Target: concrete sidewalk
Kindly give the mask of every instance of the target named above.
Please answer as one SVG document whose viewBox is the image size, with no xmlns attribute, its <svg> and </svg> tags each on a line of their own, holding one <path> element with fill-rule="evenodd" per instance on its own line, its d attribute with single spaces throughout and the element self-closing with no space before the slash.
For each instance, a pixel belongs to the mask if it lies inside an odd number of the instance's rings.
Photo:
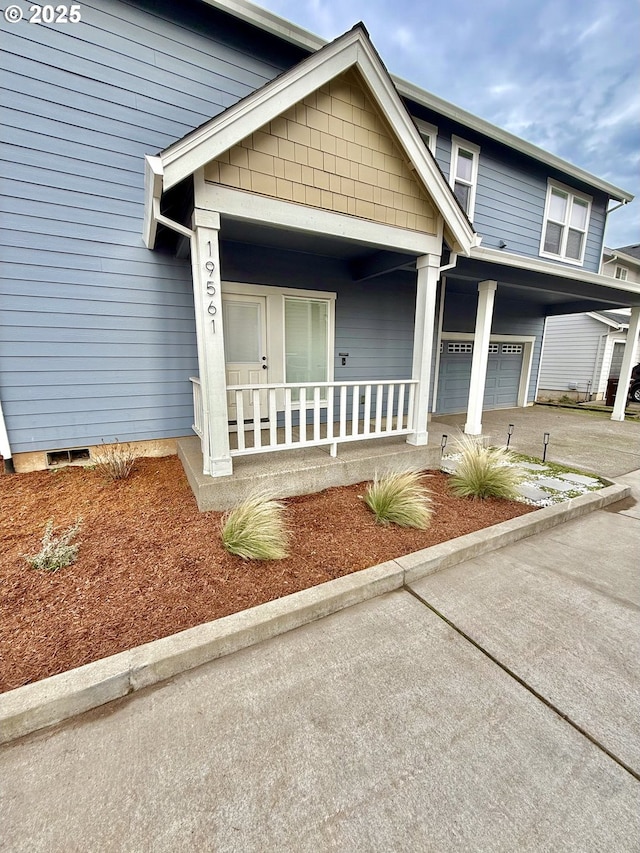
<svg viewBox="0 0 640 853">
<path fill-rule="evenodd" d="M 10 744 L 0 752 L 0 847 L 13 851 L 396 851 L 636 851 L 640 842 L 639 663 L 637 556 L 640 527 L 640 471 L 627 477 L 635 498 L 450 569 L 205 666 L 59 727 Z"/>
</svg>

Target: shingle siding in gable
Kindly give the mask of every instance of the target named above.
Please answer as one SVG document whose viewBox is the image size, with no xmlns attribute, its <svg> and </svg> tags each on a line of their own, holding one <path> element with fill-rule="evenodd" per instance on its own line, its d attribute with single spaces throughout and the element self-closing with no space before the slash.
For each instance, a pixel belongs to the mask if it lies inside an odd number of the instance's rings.
<svg viewBox="0 0 640 853">
<path fill-rule="evenodd" d="M 197 2 L 159 3 L 104 1 L 82 3 L 82 23 L 65 27 L 17 25 L 4 32 L 2 66 L 12 83 L 2 94 L 4 147 L 0 153 L 3 228 L 0 279 L 3 319 L 0 335 L 0 395 L 14 453 L 93 444 L 101 441 L 161 438 L 190 433 L 193 414 L 189 378 L 197 369 L 190 263 L 146 250 L 142 243 L 144 154 L 153 154 L 289 67 L 301 54 L 284 50 L 279 58 L 274 41 Z"/>
</svg>

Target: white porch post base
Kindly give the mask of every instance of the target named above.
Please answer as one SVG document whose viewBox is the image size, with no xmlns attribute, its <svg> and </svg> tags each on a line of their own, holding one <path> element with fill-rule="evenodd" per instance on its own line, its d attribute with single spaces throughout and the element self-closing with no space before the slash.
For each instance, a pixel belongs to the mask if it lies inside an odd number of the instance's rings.
<svg viewBox="0 0 640 853">
<path fill-rule="evenodd" d="M 412 379 L 419 381 L 415 394 L 413 412 L 411 413 L 413 430 L 406 439 L 407 443 L 416 446 L 422 446 L 428 444 L 428 418 L 431 364 L 435 326 L 435 313 L 437 286 L 439 277 L 440 255 L 427 254 L 417 258 L 417 282 L 412 374 Z"/>
<path fill-rule="evenodd" d="M 494 303 L 497 286 L 497 281 L 488 280 L 478 283 L 478 301 L 472 360 L 467 418 L 464 428 L 465 434 L 476 436 L 482 434 L 482 416 L 488 357 L 488 352 Z"/>
<path fill-rule="evenodd" d="M 640 307 L 633 307 L 631 311 L 619 379 L 611 420 L 618 421 L 624 421 L 627 397 L 633 364 L 633 358 L 640 329 Z"/>
<path fill-rule="evenodd" d="M 230 476 L 233 472 L 233 467 L 231 457 L 227 458 L 222 458 L 220 459 L 208 458 L 208 471 L 203 472 L 213 477 Z"/>
<path fill-rule="evenodd" d="M 407 436 L 406 443 L 415 446 L 422 446 L 427 445 L 428 441 L 428 431 L 423 431 L 421 432 L 414 432 Z"/>
<path fill-rule="evenodd" d="M 202 439 L 203 473 L 214 477 L 231 475 L 233 470 L 229 441 L 225 361 L 222 314 L 221 284 L 218 235 L 220 224 L 219 215 L 214 212 L 195 209 L 193 218 L 194 236 L 191 241 L 191 252 L 199 373 L 203 410 Z"/>
</svg>

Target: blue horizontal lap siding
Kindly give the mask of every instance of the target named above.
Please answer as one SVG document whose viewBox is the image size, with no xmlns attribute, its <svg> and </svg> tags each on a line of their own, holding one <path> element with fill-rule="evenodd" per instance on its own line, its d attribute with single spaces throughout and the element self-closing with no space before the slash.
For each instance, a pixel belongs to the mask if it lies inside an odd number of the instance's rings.
<svg viewBox="0 0 640 853">
<path fill-rule="evenodd" d="M 482 246 L 497 247 L 502 240 L 507 244 L 507 251 L 539 259 L 548 182 L 549 177 L 580 193 L 593 197 L 591 217 L 586 242 L 583 269 L 598 272 L 603 239 L 607 198 L 602 194 L 573 181 L 570 177 L 554 172 L 541 164 L 492 141 L 475 135 L 467 130 L 423 109 L 410 105 L 411 112 L 437 125 L 436 159 L 446 178 L 449 179 L 453 135 L 480 146 L 480 152 L 473 222 L 474 228 L 483 238 Z M 550 257 L 544 260 L 555 262 Z"/>
<path fill-rule="evenodd" d="M 0 210 L 4 224 L 0 270 L 0 395 L 13 453 L 97 444 L 104 440 L 142 440 L 190 434 L 193 415 L 189 376 L 198 372 L 190 262 L 147 251 L 142 243 L 144 154 L 154 154 L 280 73 L 294 60 L 288 55 L 278 59 L 268 38 L 251 37 L 248 30 L 207 7 L 179 10 L 180 25 L 172 21 L 171 3 L 138 4 L 105 0 L 82 4 L 82 24 L 70 26 L 17 26 L 5 29 L 0 67 L 12 83 L 2 95 L 4 147 L 0 153 Z"/>
</svg>

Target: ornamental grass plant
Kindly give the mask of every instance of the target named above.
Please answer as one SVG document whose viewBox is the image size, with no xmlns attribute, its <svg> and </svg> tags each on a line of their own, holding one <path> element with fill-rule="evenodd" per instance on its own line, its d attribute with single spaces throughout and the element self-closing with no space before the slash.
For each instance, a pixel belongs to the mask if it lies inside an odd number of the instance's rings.
<svg viewBox="0 0 640 853">
<path fill-rule="evenodd" d="M 231 509 L 223 516 L 221 524 L 221 536 L 223 545 L 229 553 L 250 560 L 273 560 L 282 559 L 287 556 L 288 535 L 284 520 L 284 504 L 263 494 L 257 494 L 249 497 Z"/>
<path fill-rule="evenodd" d="M 457 441 L 457 452 L 460 456 L 455 472 L 451 475 L 450 484 L 451 491 L 458 497 L 486 498 L 491 497 L 509 500 L 519 499 L 518 486 L 522 481 L 524 474 L 516 465 L 513 456 L 507 448 L 485 446 L 481 439 L 463 434 Z"/>
<path fill-rule="evenodd" d="M 412 471 L 388 473 L 380 477 L 376 474 L 373 482 L 368 485 L 364 498 L 366 504 L 374 514 L 376 521 L 382 524 L 393 523 L 403 527 L 427 529 L 432 515 L 432 501 L 428 489 L 420 482 L 423 478 L 420 472 Z"/>
</svg>

